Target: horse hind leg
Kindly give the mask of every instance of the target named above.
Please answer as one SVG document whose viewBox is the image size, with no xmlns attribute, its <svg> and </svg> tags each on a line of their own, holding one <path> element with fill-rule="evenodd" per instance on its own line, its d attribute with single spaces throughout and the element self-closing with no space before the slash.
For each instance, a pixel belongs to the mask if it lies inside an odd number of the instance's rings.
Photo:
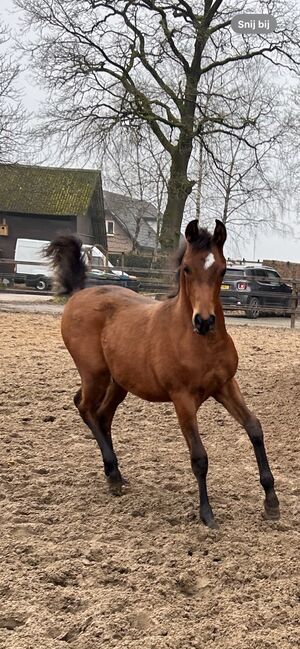
<svg viewBox="0 0 300 649">
<path fill-rule="evenodd" d="M 99 427 L 105 437 L 107 443 L 112 452 L 114 453 L 111 431 L 111 427 L 114 415 L 118 406 L 120 405 L 127 395 L 127 391 L 112 380 L 111 381 L 108 387 L 104 398 L 97 410 L 95 417 Z M 105 466 L 105 469 L 110 491 L 116 495 L 121 495 L 123 485 L 127 484 L 127 482 L 122 476 L 117 466 L 117 471 L 110 471 L 108 474 Z"/>
<path fill-rule="evenodd" d="M 115 410 L 119 404 L 125 397 L 127 393 L 118 386 L 112 383 L 109 375 L 106 375 L 105 382 L 101 376 L 89 381 L 83 381 L 82 388 L 79 389 L 74 398 L 74 402 L 83 420 L 92 432 L 97 442 L 101 452 L 103 460 L 105 474 L 111 491 L 115 494 L 120 494 L 124 483 L 122 476 L 118 467 L 118 461 L 113 446 L 111 435 L 111 424 Z"/>
</svg>

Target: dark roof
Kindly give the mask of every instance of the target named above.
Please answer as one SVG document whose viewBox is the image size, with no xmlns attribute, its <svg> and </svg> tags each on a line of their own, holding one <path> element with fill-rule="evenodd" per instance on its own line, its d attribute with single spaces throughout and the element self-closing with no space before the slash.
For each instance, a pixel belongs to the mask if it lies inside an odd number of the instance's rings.
<svg viewBox="0 0 300 649">
<path fill-rule="evenodd" d="M 102 180 L 98 170 L 72 169 L 12 164 L 10 165 L 0 164 L 0 211 L 31 214 L 72 215 L 85 215 L 98 179 Z"/>
<path fill-rule="evenodd" d="M 135 239 L 138 222 L 140 218 L 140 223 L 139 232 L 137 240 L 138 244 L 142 247 L 154 248 L 156 241 L 156 231 L 150 224 L 156 225 L 158 218 L 158 213 L 156 209 L 151 203 L 117 193 L 103 190 L 105 208 L 118 221 L 125 230 L 131 239 Z"/>
</svg>

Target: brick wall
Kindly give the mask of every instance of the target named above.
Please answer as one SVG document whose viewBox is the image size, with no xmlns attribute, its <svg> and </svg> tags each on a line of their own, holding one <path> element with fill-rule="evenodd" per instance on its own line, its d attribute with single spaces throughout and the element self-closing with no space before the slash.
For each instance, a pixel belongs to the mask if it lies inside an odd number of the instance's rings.
<svg viewBox="0 0 300 649">
<path fill-rule="evenodd" d="M 262 264 L 274 268 L 280 274 L 283 279 L 296 279 L 300 280 L 300 263 L 290 262 L 286 262 L 274 260 L 263 260 Z"/>
</svg>

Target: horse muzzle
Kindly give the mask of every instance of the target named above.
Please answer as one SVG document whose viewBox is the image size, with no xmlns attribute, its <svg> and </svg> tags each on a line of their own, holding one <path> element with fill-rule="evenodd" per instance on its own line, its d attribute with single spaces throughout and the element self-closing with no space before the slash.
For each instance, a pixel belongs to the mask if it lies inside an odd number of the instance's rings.
<svg viewBox="0 0 300 649">
<path fill-rule="evenodd" d="M 215 315 L 211 314 L 208 319 L 204 319 L 198 314 L 196 314 L 193 318 L 193 324 L 194 332 L 200 335 L 205 335 L 214 330 L 215 326 Z"/>
</svg>

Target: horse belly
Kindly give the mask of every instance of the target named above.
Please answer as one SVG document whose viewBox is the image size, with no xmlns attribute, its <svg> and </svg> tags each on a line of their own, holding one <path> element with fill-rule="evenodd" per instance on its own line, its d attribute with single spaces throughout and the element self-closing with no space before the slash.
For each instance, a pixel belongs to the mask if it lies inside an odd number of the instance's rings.
<svg viewBox="0 0 300 649">
<path fill-rule="evenodd" d="M 150 401 L 170 401 L 169 393 L 164 383 L 159 376 L 159 372 L 155 371 L 152 359 L 153 354 L 153 350 L 149 341 L 146 336 L 143 340 L 133 335 L 131 336 L 124 334 L 118 338 L 111 339 L 111 336 L 105 336 L 102 342 L 105 357 L 107 365 L 114 380 L 127 391 L 143 399 Z"/>
</svg>

